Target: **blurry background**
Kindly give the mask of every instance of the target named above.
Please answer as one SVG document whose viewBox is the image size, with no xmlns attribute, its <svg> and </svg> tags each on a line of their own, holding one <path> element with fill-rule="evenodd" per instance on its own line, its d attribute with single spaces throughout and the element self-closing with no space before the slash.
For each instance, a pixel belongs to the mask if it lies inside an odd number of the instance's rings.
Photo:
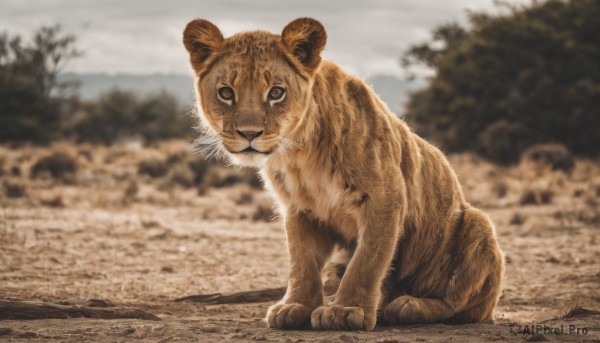
<svg viewBox="0 0 600 343">
<path fill-rule="evenodd" d="M 370 79 L 391 106 L 397 110 L 410 84 L 402 77 L 404 73 L 399 63 L 399 57 L 408 46 L 429 37 L 431 29 L 439 24 L 453 21 L 466 22 L 467 16 L 465 10 L 490 10 L 497 12 L 491 0 L 447 1 L 441 4 L 431 1 L 410 2 L 406 1 L 345 1 L 343 6 L 334 2 L 304 1 L 300 4 L 290 1 L 178 1 L 173 3 L 161 1 L 74 1 L 64 0 L 36 3 L 29 1 L 2 1 L 0 19 L 4 30 L 27 37 L 39 26 L 60 23 L 66 31 L 76 34 L 78 38 L 77 47 L 86 54 L 72 61 L 65 69 L 64 79 L 81 81 L 80 95 L 84 98 L 93 98 L 117 85 L 124 89 L 133 89 L 139 94 L 167 87 L 179 100 L 188 101 L 192 98 L 186 52 L 181 45 L 181 33 L 186 23 L 193 18 L 200 17 L 211 20 L 228 36 L 244 30 L 261 29 L 279 33 L 288 22 L 300 16 L 313 16 L 324 23 L 329 35 L 325 56 L 339 64 L 349 72 Z M 515 4 L 525 0 L 512 0 Z"/>
<path fill-rule="evenodd" d="M 448 152 L 471 150 L 500 163 L 514 163 L 528 146 L 538 143 L 562 143 L 574 153 L 597 156 L 600 131 L 591 128 L 600 127 L 598 71 L 599 4 L 591 0 L 536 2 L 517 0 L 493 3 L 487 0 L 433 2 L 383 1 L 372 2 L 348 1 L 341 6 L 332 2 L 310 1 L 298 5 L 293 2 L 180 1 L 176 3 L 157 1 L 78 1 L 58 0 L 42 2 L 2 0 L 0 48 L 1 83 L 0 96 L 0 140 L 46 142 L 64 139 L 109 144 L 118 141 L 135 139 L 147 142 L 170 138 L 188 137 L 193 119 L 188 116 L 194 97 L 186 53 L 181 44 L 181 30 L 191 18 L 201 17 L 213 20 L 227 36 L 243 30 L 262 29 L 278 33 L 290 21 L 299 16 L 312 16 L 324 22 L 329 35 L 325 56 L 368 82 L 396 114 L 404 117 L 423 136 L 434 141 Z"/>
</svg>

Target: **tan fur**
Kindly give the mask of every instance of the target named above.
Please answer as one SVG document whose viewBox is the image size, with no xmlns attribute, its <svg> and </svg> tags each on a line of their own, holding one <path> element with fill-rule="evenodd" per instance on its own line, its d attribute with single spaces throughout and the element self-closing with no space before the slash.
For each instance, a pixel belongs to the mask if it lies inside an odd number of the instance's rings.
<svg viewBox="0 0 600 343">
<path fill-rule="evenodd" d="M 382 323 L 399 324 L 431 322 L 480 322 L 493 320 L 493 311 L 499 297 L 505 259 L 497 243 L 494 226 L 487 216 L 466 202 L 455 174 L 442 153 L 410 131 L 362 81 L 346 74 L 334 64 L 318 57 L 327 40 L 323 26 L 315 20 L 304 18 L 288 24 L 280 36 L 264 32 L 243 33 L 224 39 L 215 26 L 201 19 L 190 22 L 184 33 L 184 40 L 196 78 L 196 83 L 203 120 L 208 134 L 220 138 L 213 144 L 238 164 L 258 166 L 267 186 L 279 201 L 285 224 L 290 261 L 289 285 L 285 298 L 268 310 L 267 321 L 270 327 L 285 329 L 311 328 L 329 330 L 370 330 L 375 326 L 378 312 Z M 230 106 L 217 99 L 216 91 L 225 84 L 236 91 L 236 102 Z M 287 90 L 285 100 L 271 105 L 266 95 L 275 84 Z M 261 133 L 250 142 L 240 133 L 249 128 Z M 333 293 L 325 304 L 321 275 L 325 268 L 327 292 Z M 347 256 L 325 267 L 334 250 Z M 249 145 L 260 153 L 242 153 Z"/>
</svg>

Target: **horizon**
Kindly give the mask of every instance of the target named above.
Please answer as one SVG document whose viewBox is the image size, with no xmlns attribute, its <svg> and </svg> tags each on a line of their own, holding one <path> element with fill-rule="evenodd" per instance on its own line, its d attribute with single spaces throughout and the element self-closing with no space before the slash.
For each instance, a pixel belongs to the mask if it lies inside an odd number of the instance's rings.
<svg viewBox="0 0 600 343">
<path fill-rule="evenodd" d="M 86 73 L 67 72 L 59 74 L 59 80 L 77 82 L 76 93 L 83 99 L 90 100 L 97 99 L 101 96 L 113 90 L 130 91 L 141 97 L 154 95 L 158 92 L 165 91 L 176 97 L 181 104 L 189 103 L 195 99 L 195 95 L 193 83 L 193 75 L 189 74 L 162 73 L 158 72 L 150 74 L 117 73 L 113 74 L 104 72 Z M 404 102 L 410 92 L 424 85 L 420 80 L 410 80 L 393 75 L 375 74 L 363 79 L 398 116 L 403 113 Z"/>
</svg>

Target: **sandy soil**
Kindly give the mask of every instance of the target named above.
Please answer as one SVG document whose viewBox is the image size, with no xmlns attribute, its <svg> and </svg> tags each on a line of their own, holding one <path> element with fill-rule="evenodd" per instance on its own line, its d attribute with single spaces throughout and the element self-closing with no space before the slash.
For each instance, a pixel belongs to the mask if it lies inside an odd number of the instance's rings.
<svg viewBox="0 0 600 343">
<path fill-rule="evenodd" d="M 0 341 L 42 340 L 71 342 L 90 341 L 214 342 L 233 341 L 298 342 L 395 342 L 412 341 L 427 342 L 600 340 L 600 315 L 564 316 L 575 306 L 600 311 L 600 164 L 580 159 L 571 175 L 528 163 L 509 168 L 494 166 L 469 155 L 452 156 L 451 161 L 456 168 L 469 200 L 489 213 L 496 224 L 501 246 L 507 255 L 507 269 L 502 297 L 496 311 L 496 325 L 426 325 L 378 327 L 372 332 L 279 331 L 268 329 L 262 320 L 269 304 L 213 305 L 173 302 L 175 298 L 190 294 L 238 291 L 282 286 L 286 284 L 288 262 L 282 225 L 270 212 L 271 203 L 268 195 L 243 183 L 221 182 L 237 171 L 216 167 L 205 174 L 204 181 L 197 180 L 189 169 L 191 158 L 184 144 L 176 142 L 153 148 L 129 146 L 110 148 L 59 145 L 49 148 L 0 149 L 0 298 L 81 304 L 90 299 L 102 299 L 116 305 L 136 307 L 159 316 L 161 321 L 72 319 L 64 320 L 0 321 Z M 74 160 L 77 169 L 52 175 L 51 171 L 32 173 L 36 162 L 55 151 L 63 151 Z M 512 334 L 509 327 L 512 322 L 562 328 L 568 334 L 570 324 L 580 329 L 580 335 L 553 335 Z M 162 162 L 168 171 L 154 177 L 140 174 L 140 165 L 150 157 Z"/>
</svg>

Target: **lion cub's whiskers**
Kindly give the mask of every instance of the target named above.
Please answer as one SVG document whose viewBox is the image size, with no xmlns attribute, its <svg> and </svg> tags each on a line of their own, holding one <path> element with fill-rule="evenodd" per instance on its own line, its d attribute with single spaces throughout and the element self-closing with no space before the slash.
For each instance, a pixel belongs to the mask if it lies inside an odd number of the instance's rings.
<svg viewBox="0 0 600 343">
<path fill-rule="evenodd" d="M 194 140 L 193 147 L 193 153 L 199 153 L 204 155 L 208 159 L 212 158 L 226 160 L 226 154 L 223 147 L 220 136 L 204 126 L 205 125 L 200 124 L 196 129 L 199 133 L 199 137 Z"/>
</svg>

